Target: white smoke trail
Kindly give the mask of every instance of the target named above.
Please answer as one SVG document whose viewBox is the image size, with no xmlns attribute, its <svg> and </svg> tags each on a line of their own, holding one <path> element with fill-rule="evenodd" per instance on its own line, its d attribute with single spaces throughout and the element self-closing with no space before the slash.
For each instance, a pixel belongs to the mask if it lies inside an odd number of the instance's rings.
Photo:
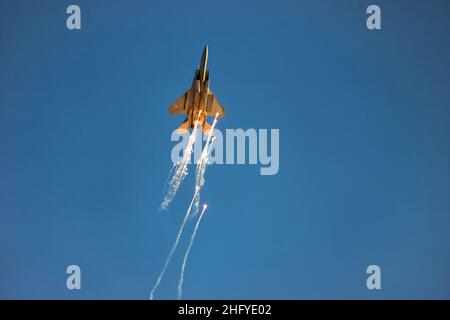
<svg viewBox="0 0 450 320">
<path fill-rule="evenodd" d="M 166 187 L 168 184 L 169 178 L 170 178 L 173 171 L 179 164 L 181 162 L 177 162 L 175 163 L 174 163 L 168 175 L 164 184 Z"/>
<path fill-rule="evenodd" d="M 213 142 L 215 138 L 213 135 L 214 129 L 217 122 L 218 113 L 216 113 L 214 121 L 212 125 L 199 161 L 196 168 L 196 179 L 194 195 L 184 217 L 183 221 L 181 225 L 174 243 L 162 269 L 150 294 L 150 300 L 153 300 L 154 294 L 162 279 L 178 245 L 184 229 L 192 210 L 193 206 L 195 207 L 194 216 L 198 211 L 200 196 L 200 192 L 205 180 L 204 179 L 205 170 L 208 163 L 208 156 Z M 187 166 L 192 154 L 193 146 L 196 138 L 197 132 L 198 121 L 200 117 L 201 110 L 195 123 L 193 131 L 189 138 L 188 144 L 185 150 L 182 161 L 179 163 L 175 173 L 172 178 L 169 184 L 169 190 L 161 205 L 162 210 L 166 209 L 170 204 L 176 194 L 181 183 L 187 174 Z M 184 279 L 184 272 L 188 256 L 195 238 L 196 233 L 207 206 L 205 204 L 194 230 L 187 250 L 183 261 L 180 281 L 178 287 L 178 294 L 180 300 L 182 291 L 182 286 Z"/>
<path fill-rule="evenodd" d="M 183 287 L 185 269 L 189 254 L 195 239 L 196 235 L 198 229 L 203 216 L 206 210 L 207 206 L 208 205 L 204 204 L 203 209 L 195 226 L 195 228 L 191 236 L 190 240 L 189 245 L 184 256 L 181 269 L 180 277 L 177 289 L 178 295 L 178 299 L 180 300 L 182 296 L 182 285 Z"/>
<path fill-rule="evenodd" d="M 197 129 L 200 117 L 201 112 L 200 110 L 195 122 L 193 130 L 190 136 L 181 161 L 178 166 L 176 171 L 169 183 L 169 189 L 163 201 L 160 206 L 160 210 L 166 210 L 170 204 L 175 196 L 177 192 L 179 187 L 184 179 L 188 173 L 187 167 L 190 160 L 193 149 L 193 146 L 197 136 Z"/>
<path fill-rule="evenodd" d="M 204 177 L 209 158 L 208 157 L 213 143 L 215 139 L 213 136 L 214 129 L 217 122 L 218 113 L 216 113 L 215 118 L 212 125 L 199 161 L 196 168 L 196 181 L 195 183 L 196 187 L 194 195 L 194 206 L 193 217 L 198 213 L 200 200 L 200 192 L 205 182 Z"/>
<path fill-rule="evenodd" d="M 184 217 L 183 221 L 178 232 L 176 239 L 166 260 L 164 265 L 156 281 L 154 286 L 151 291 L 149 299 L 153 301 L 154 293 L 159 286 L 160 283 L 173 256 L 176 249 L 178 245 L 184 229 L 189 217 L 192 207 L 194 200 L 194 198 L 193 198 Z"/>
</svg>

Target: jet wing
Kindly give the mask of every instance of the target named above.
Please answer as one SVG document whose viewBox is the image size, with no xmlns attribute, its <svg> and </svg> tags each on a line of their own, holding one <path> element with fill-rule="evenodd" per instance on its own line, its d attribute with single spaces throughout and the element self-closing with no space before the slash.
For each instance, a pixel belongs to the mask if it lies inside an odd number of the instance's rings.
<svg viewBox="0 0 450 320">
<path fill-rule="evenodd" d="M 209 94 L 211 95 L 208 95 L 208 99 L 206 109 L 208 117 L 209 116 L 215 116 L 217 112 L 218 113 L 218 117 L 221 118 L 225 115 L 225 111 L 224 109 L 216 97 L 212 94 Z"/>
<path fill-rule="evenodd" d="M 193 91 L 189 90 L 179 97 L 179 99 L 169 106 L 168 110 L 170 114 L 174 115 L 181 114 L 187 114 L 189 110 L 189 102 L 191 101 L 192 93 L 192 92 Z"/>
</svg>

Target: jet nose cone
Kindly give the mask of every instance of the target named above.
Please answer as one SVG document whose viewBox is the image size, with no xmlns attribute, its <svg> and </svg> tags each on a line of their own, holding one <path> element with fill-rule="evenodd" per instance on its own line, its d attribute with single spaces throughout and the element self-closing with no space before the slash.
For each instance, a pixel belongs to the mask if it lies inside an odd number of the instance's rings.
<svg viewBox="0 0 450 320">
<path fill-rule="evenodd" d="M 200 67 L 205 67 L 207 62 L 208 56 L 208 49 L 207 45 L 206 45 L 203 51 L 200 64 Z"/>
</svg>

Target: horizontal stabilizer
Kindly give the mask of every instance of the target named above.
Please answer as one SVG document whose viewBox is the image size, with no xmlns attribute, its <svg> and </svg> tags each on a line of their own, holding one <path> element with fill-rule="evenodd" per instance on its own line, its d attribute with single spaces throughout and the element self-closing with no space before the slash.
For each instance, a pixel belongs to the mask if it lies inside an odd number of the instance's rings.
<svg viewBox="0 0 450 320">
<path fill-rule="evenodd" d="M 206 122 L 205 121 L 205 125 L 202 127 L 202 131 L 204 135 L 208 135 L 211 129 L 211 125 Z"/>
<path fill-rule="evenodd" d="M 176 132 L 178 135 L 182 135 L 188 133 L 189 131 L 189 122 L 190 121 L 186 120 L 176 129 Z"/>
</svg>

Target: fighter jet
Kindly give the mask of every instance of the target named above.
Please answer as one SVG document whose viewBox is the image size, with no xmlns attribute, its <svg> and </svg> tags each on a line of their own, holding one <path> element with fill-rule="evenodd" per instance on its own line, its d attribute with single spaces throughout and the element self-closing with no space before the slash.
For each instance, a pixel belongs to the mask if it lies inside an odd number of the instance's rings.
<svg viewBox="0 0 450 320">
<path fill-rule="evenodd" d="M 182 95 L 177 101 L 170 105 L 168 109 L 169 113 L 173 115 L 182 114 L 186 114 L 187 116 L 183 123 L 178 128 L 176 132 L 180 134 L 188 133 L 190 129 L 195 127 L 196 121 L 198 121 L 197 127 L 202 127 L 202 131 L 205 135 L 209 131 L 211 127 L 206 121 L 207 116 L 216 116 L 216 113 L 220 119 L 225 115 L 225 110 L 209 88 L 209 71 L 207 68 L 208 52 L 208 48 L 206 45 L 202 54 L 199 68 L 196 69 L 191 88 Z"/>
</svg>

